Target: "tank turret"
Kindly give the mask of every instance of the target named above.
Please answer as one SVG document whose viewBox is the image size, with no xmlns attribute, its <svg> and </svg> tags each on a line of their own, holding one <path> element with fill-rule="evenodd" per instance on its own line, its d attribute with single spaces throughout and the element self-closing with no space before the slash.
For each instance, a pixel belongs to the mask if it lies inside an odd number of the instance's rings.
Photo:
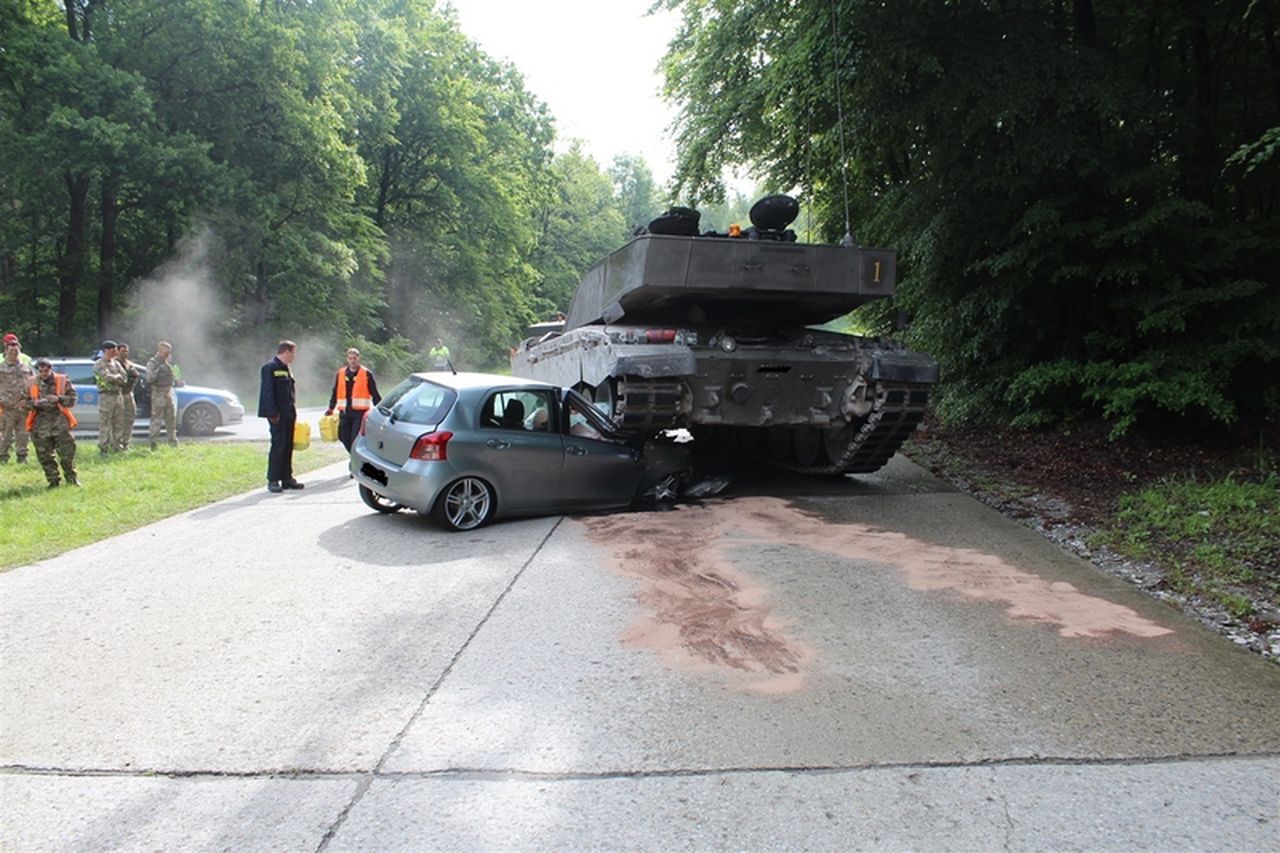
<svg viewBox="0 0 1280 853">
<path fill-rule="evenodd" d="M 751 209 L 752 226 L 737 235 L 696 234 L 697 212 L 675 207 L 638 236 L 587 270 L 569 308 L 563 333 L 527 339 L 512 356 L 513 373 L 579 388 L 622 428 L 644 431 L 687 426 L 699 440 L 710 440 L 785 467 L 815 473 L 871 471 L 883 465 L 923 417 L 929 387 L 937 381 L 937 363 L 890 340 L 849 335 L 812 328 L 893 293 L 896 276 L 896 253 L 889 249 L 799 243 L 788 228 L 799 208 L 789 196 L 768 196 Z"/>
</svg>

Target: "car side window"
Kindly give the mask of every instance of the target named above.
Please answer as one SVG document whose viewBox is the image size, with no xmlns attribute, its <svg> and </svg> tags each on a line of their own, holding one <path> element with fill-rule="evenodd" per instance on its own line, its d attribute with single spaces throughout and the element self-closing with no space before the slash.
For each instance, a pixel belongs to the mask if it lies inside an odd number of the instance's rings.
<svg viewBox="0 0 1280 853">
<path fill-rule="evenodd" d="M 550 432 L 550 393 L 543 391 L 511 390 L 495 392 L 488 397 L 482 407 L 479 421 L 482 428 L 539 432 Z"/>
<path fill-rule="evenodd" d="M 95 384 L 95 379 L 92 365 L 85 365 L 77 364 L 65 366 L 65 373 L 72 384 L 77 384 L 81 385 L 90 384 Z M 55 372 L 63 372 L 56 365 Z"/>
<path fill-rule="evenodd" d="M 595 424 L 596 418 L 588 414 L 591 404 L 574 396 L 566 398 L 565 414 L 567 434 L 576 437 L 602 441 L 616 442 L 614 436 L 602 434 Z"/>
</svg>

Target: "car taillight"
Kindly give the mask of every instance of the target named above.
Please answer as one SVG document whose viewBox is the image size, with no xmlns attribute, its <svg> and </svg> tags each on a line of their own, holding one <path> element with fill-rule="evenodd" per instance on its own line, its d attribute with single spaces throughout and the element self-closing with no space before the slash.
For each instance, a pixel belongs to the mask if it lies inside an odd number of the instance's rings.
<svg viewBox="0 0 1280 853">
<path fill-rule="evenodd" d="M 425 461 L 447 461 L 447 443 L 453 437 L 453 433 L 446 431 L 422 435 L 418 438 L 410 454 L 410 458 Z"/>
<path fill-rule="evenodd" d="M 645 338 L 648 343 L 669 343 L 674 342 L 676 335 L 676 329 L 650 329 L 645 331 Z"/>
</svg>

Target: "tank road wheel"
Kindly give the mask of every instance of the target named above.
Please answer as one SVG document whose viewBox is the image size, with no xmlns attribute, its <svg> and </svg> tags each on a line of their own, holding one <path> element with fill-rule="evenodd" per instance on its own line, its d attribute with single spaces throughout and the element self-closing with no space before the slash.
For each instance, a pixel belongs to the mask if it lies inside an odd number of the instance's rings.
<svg viewBox="0 0 1280 853">
<path fill-rule="evenodd" d="M 599 385 L 595 387 L 592 399 L 595 405 L 608 419 L 613 420 L 616 408 L 616 379 L 607 376 Z"/>
<path fill-rule="evenodd" d="M 846 451 L 856 435 L 855 428 L 858 424 L 823 429 L 821 439 L 829 461 L 834 464 L 839 462 L 844 456 Z"/>
<path fill-rule="evenodd" d="M 793 440 L 795 456 L 799 463 L 804 466 L 815 466 L 823 463 L 823 437 L 817 428 L 807 426 L 794 427 L 793 434 Z"/>
<path fill-rule="evenodd" d="M 475 529 L 487 523 L 492 517 L 495 504 L 493 490 L 485 481 L 474 477 L 464 477 L 448 485 L 438 497 L 434 509 L 434 513 L 436 520 L 451 531 L 462 531 Z"/>
<path fill-rule="evenodd" d="M 791 462 L 792 431 L 790 427 L 782 426 L 775 426 L 767 428 L 767 445 L 770 458 L 778 462 Z"/>
</svg>

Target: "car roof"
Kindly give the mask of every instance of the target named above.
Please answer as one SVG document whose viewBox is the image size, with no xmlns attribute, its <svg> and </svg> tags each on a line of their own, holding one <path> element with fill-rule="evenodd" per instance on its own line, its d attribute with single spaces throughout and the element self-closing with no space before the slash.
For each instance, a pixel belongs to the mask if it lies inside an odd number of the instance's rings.
<svg viewBox="0 0 1280 853">
<path fill-rule="evenodd" d="M 447 371 L 417 372 L 413 376 L 456 390 L 468 390 L 502 386 L 511 386 L 553 389 L 559 387 L 542 381 L 507 375 L 495 374 L 460 372 L 455 374 Z"/>
</svg>

